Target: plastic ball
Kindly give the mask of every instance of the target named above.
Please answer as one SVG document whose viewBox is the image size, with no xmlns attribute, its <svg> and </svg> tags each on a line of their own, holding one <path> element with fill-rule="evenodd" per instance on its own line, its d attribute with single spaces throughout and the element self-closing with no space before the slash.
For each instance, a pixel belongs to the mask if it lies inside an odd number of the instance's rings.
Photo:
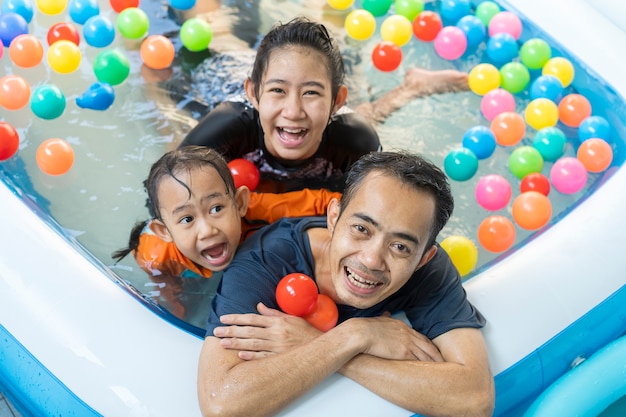
<svg viewBox="0 0 626 417">
<path fill-rule="evenodd" d="M 303 316 L 306 321 L 314 327 L 322 332 L 326 332 L 331 329 L 337 324 L 338 318 L 338 309 L 334 301 L 329 297 L 323 294 L 319 294 L 313 311 Z"/>
<path fill-rule="evenodd" d="M 482 114 L 487 120 L 491 121 L 499 114 L 506 112 L 514 112 L 516 108 L 516 104 L 514 96 L 509 92 L 501 88 L 496 88 L 486 93 L 481 100 L 480 108 Z"/>
<path fill-rule="evenodd" d="M 482 43 L 485 38 L 486 32 L 486 27 L 479 18 L 473 15 L 467 15 L 459 19 L 455 25 L 463 31 L 466 37 L 467 41 L 467 48 L 475 48 Z"/>
<path fill-rule="evenodd" d="M 149 25 L 149 19 L 146 13 L 142 9 L 135 7 L 130 7 L 125 9 L 117 15 L 116 25 L 119 32 L 122 36 L 128 39 L 139 39 L 144 37 L 148 33 Z"/>
<path fill-rule="evenodd" d="M 558 78 L 561 82 L 563 87 L 568 87 L 573 81 L 575 72 L 572 63 L 568 59 L 561 57 L 554 57 L 549 60 L 545 64 L 542 69 L 542 75 L 552 75 Z"/>
<path fill-rule="evenodd" d="M 258 169 L 254 163 L 248 160 L 241 158 L 231 160 L 228 164 L 228 166 L 235 183 L 235 187 L 238 188 L 245 185 L 251 192 L 255 190 L 260 180 L 260 174 Z"/>
<path fill-rule="evenodd" d="M 14 12 L 0 13 L 0 39 L 2 42 L 4 47 L 9 47 L 13 40 L 20 35 L 28 34 L 28 22 L 20 15 Z"/>
<path fill-rule="evenodd" d="M 562 98 L 564 93 L 563 85 L 559 79 L 552 75 L 543 75 L 536 78 L 531 84 L 529 91 L 531 100 L 539 98 L 546 98 L 558 104 Z"/>
<path fill-rule="evenodd" d="M 131 7 L 138 7 L 139 5 L 139 0 L 110 0 L 110 4 L 112 8 L 116 13 L 120 13 L 121 12 L 125 9 Z"/>
<path fill-rule="evenodd" d="M 551 100 L 544 98 L 539 98 L 531 101 L 527 106 L 525 110 L 525 119 L 528 124 L 535 129 L 539 130 L 543 128 L 555 126 L 558 122 L 559 118 L 559 111 L 556 104 Z"/>
<path fill-rule="evenodd" d="M 487 40 L 486 51 L 487 55 L 491 61 L 499 65 L 507 63 L 511 61 L 519 55 L 519 48 L 517 42 L 513 36 L 507 33 L 496 33 Z"/>
<path fill-rule="evenodd" d="M 464 181 L 468 180 L 474 176 L 478 169 L 478 159 L 472 151 L 466 148 L 458 148 L 449 152 L 444 159 L 444 169 L 447 175 L 452 179 L 458 181 Z"/>
<path fill-rule="evenodd" d="M 536 230 L 546 225 L 549 221 L 552 215 L 552 205 L 547 196 L 539 192 L 533 191 L 522 193 L 514 199 L 512 206 L 512 216 L 517 225 L 526 230 Z"/>
<path fill-rule="evenodd" d="M 407 44 L 412 39 L 412 25 L 408 18 L 401 15 L 391 15 L 382 22 L 380 29 L 381 38 L 385 41 L 389 41 L 401 47 Z"/>
<path fill-rule="evenodd" d="M 14 38 L 9 47 L 9 55 L 14 64 L 23 68 L 30 68 L 39 64 L 42 60 L 44 51 L 41 42 L 34 35 L 24 34 Z"/>
<path fill-rule="evenodd" d="M 530 191 L 535 191 L 540 193 L 548 197 L 551 188 L 549 179 L 541 173 L 530 173 L 524 177 L 520 183 L 520 192 L 522 193 Z"/>
<path fill-rule="evenodd" d="M 586 184 L 588 177 L 588 171 L 580 160 L 574 157 L 562 157 L 554 163 L 550 171 L 550 179 L 552 184 L 556 190 L 563 194 L 573 194 L 583 189 Z"/>
<path fill-rule="evenodd" d="M 462 141 L 462 145 L 474 153 L 479 160 L 486 159 L 492 155 L 496 148 L 496 143 L 495 136 L 489 127 L 479 125 L 468 129 L 464 134 Z"/>
<path fill-rule="evenodd" d="M 298 273 L 291 273 L 282 278 L 279 282 L 276 289 L 276 296 L 277 302 L 282 311 L 288 314 L 302 317 L 310 313 L 315 309 L 318 298 L 318 291 L 316 283 L 312 279 L 306 275 Z"/>
<path fill-rule="evenodd" d="M 420 13 L 424 11 L 425 4 L 423 0 L 395 0 L 394 5 L 394 9 L 396 14 L 402 15 L 408 18 L 412 23 L 416 16 Z"/>
<path fill-rule="evenodd" d="M 488 32 L 490 36 L 500 33 L 509 33 L 515 40 L 519 39 L 522 31 L 522 23 L 518 16 L 511 12 L 507 11 L 503 11 L 494 15 L 491 19 L 488 26 Z"/>
<path fill-rule="evenodd" d="M 0 161 L 4 161 L 9 159 L 15 155 L 18 151 L 20 142 L 18 133 L 12 125 L 6 122 L 0 121 Z"/>
<path fill-rule="evenodd" d="M 495 89 L 500 87 L 501 81 L 501 76 L 499 70 L 494 65 L 487 63 L 482 63 L 473 67 L 468 76 L 468 82 L 470 90 L 476 94 L 482 96 Z"/>
<path fill-rule="evenodd" d="M 551 49 L 548 43 L 542 39 L 536 38 L 532 38 L 523 43 L 522 47 L 520 49 L 520 61 L 528 68 L 532 70 L 537 70 L 542 68 L 548 61 L 551 57 Z"/>
<path fill-rule="evenodd" d="M 79 67 L 82 57 L 79 47 L 73 42 L 65 40 L 60 40 L 49 46 L 47 54 L 47 60 L 50 67 L 52 69 L 57 73 L 66 74 L 73 72 Z"/>
<path fill-rule="evenodd" d="M 366 10 L 376 17 L 380 17 L 387 14 L 394 0 L 362 0 L 361 5 L 362 9 Z"/>
<path fill-rule="evenodd" d="M 446 252 L 459 273 L 462 277 L 471 272 L 476 266 L 478 259 L 478 251 L 476 246 L 468 237 L 453 235 L 455 236 L 450 236 L 441 241 L 440 245 Z"/>
<path fill-rule="evenodd" d="M 57 15 L 61 13 L 66 9 L 67 5 L 67 0 L 36 0 L 36 4 L 38 9 L 43 13 L 47 15 Z"/>
<path fill-rule="evenodd" d="M 526 132 L 526 125 L 522 116 L 514 112 L 503 112 L 494 117 L 491 123 L 491 129 L 495 136 L 497 143 L 502 146 L 512 146 L 518 144 L 524 136 Z"/>
<path fill-rule="evenodd" d="M 96 56 L 93 65 L 94 72 L 98 81 L 104 82 L 114 86 L 122 83 L 128 76 L 130 72 L 130 67 L 129 62 L 125 54 L 120 49 L 104 50 Z"/>
<path fill-rule="evenodd" d="M 36 162 L 41 171 L 52 176 L 62 175 L 68 172 L 74 164 L 74 153 L 73 149 L 69 143 L 62 139 L 56 138 L 52 138 L 43 142 L 38 148 L 36 152 Z"/>
<path fill-rule="evenodd" d="M 64 95 L 60 89 L 56 86 L 51 84 L 44 84 L 34 89 L 31 96 L 30 108 L 37 117 L 47 120 L 52 120 L 62 115 L 66 106 L 66 100 Z"/>
<path fill-rule="evenodd" d="M 83 35 L 88 45 L 98 48 L 102 48 L 110 45 L 115 40 L 115 27 L 111 21 L 107 17 L 100 15 L 89 18 L 83 27 Z"/>
<path fill-rule="evenodd" d="M 150 35 L 142 43 L 140 49 L 140 55 L 144 64 L 150 68 L 158 70 L 169 67 L 173 62 L 175 55 L 175 49 L 173 43 L 167 37 L 160 35 Z"/>
<path fill-rule="evenodd" d="M 610 145 L 605 140 L 597 138 L 592 138 L 584 141 L 579 147 L 577 153 L 577 159 L 581 161 L 584 166 L 589 172 L 596 173 L 603 172 L 610 166 L 613 159 L 613 151 Z"/>
<path fill-rule="evenodd" d="M 0 106 L 8 110 L 17 110 L 23 108 L 29 101 L 31 93 L 30 85 L 28 83 L 23 77 L 16 75 L 7 75 L 0 78 Z"/>
<path fill-rule="evenodd" d="M 512 195 L 512 189 L 510 184 L 503 176 L 496 174 L 490 174 L 481 178 L 476 185 L 475 190 L 475 198 L 479 205 L 485 209 L 491 211 L 496 211 L 505 207 L 509 202 Z"/>
<path fill-rule="evenodd" d="M 4 46 L 2 42 L 0 40 L 0 58 L 2 58 L 4 51 Z"/>
<path fill-rule="evenodd" d="M 197 18 L 190 18 L 182 24 L 180 31 L 180 38 L 182 43 L 189 51 L 196 52 L 202 51 L 207 49 L 212 39 L 213 33 L 211 27 L 207 21 Z"/>
<path fill-rule="evenodd" d="M 80 44 L 80 35 L 76 27 L 69 23 L 64 22 L 60 22 L 53 25 L 48 30 L 46 39 L 49 46 L 59 40 L 65 40 L 70 41 L 78 45 Z"/>
<path fill-rule="evenodd" d="M 376 44 L 372 52 L 372 61 L 374 66 L 380 71 L 389 72 L 398 68 L 402 61 L 402 51 L 400 47 L 394 43 L 389 41 L 383 41 Z"/>
<path fill-rule="evenodd" d="M 501 10 L 498 4 L 492 1 L 484 1 L 476 6 L 475 16 L 479 18 L 487 28 L 491 20 L 495 15 L 501 12 Z"/>
<path fill-rule="evenodd" d="M 494 215 L 488 217 L 481 222 L 477 230 L 478 240 L 482 247 L 490 252 L 499 253 L 507 250 L 512 246 L 515 241 L 516 233 L 515 227 L 512 221 L 503 216 L 498 215 Z"/>
<path fill-rule="evenodd" d="M 31 22 L 34 15 L 34 10 L 32 2 L 29 0 L 4 0 L 1 5 L 0 14 L 3 14 L 12 12 L 17 14 L 23 17 L 27 23 Z"/>
<path fill-rule="evenodd" d="M 469 0 L 442 0 L 440 6 L 440 12 L 443 19 L 453 24 L 457 23 L 461 18 L 465 16 L 470 14 L 471 10 L 471 5 Z"/>
<path fill-rule="evenodd" d="M 560 121 L 564 124 L 571 127 L 578 127 L 582 122 L 582 121 L 590 116 L 592 111 L 591 105 L 588 99 L 582 95 L 573 93 L 568 95 L 567 95 L 559 102 L 558 109 Z"/>
<path fill-rule="evenodd" d="M 352 38 L 360 41 L 368 39 L 374 34 L 376 27 L 376 21 L 371 12 L 363 9 L 358 9 L 350 12 L 345 19 L 344 26 L 347 34 Z"/>
<path fill-rule="evenodd" d="M 110 84 L 102 82 L 95 82 L 85 92 L 76 98 L 76 103 L 79 107 L 102 111 L 108 109 L 113 104 L 115 97 L 114 91 Z"/>
<path fill-rule="evenodd" d="M 441 29 L 434 40 L 434 48 L 437 54 L 441 57 L 448 60 L 454 60 L 460 58 L 465 52 L 467 48 L 467 40 L 464 32 L 459 28 L 455 26 L 447 26 Z"/>
<path fill-rule="evenodd" d="M 440 17 L 437 13 L 426 10 L 417 15 L 412 24 L 415 37 L 424 42 L 430 42 L 434 40 L 443 27 L 443 23 Z"/>
<path fill-rule="evenodd" d="M 544 162 L 543 158 L 537 149 L 531 146 L 521 146 L 514 150 L 509 157 L 509 170 L 514 176 L 521 180 L 528 174 L 540 172 L 543 168 Z"/>
<path fill-rule="evenodd" d="M 611 138 L 611 128 L 609 123 L 604 117 L 598 116 L 589 116 L 581 122 L 578 128 L 578 137 L 581 142 L 591 138 L 598 138 L 603 139 L 608 142 Z"/>
<path fill-rule="evenodd" d="M 336 10 L 345 10 L 349 8 L 353 5 L 354 1 L 355 0 L 328 0 L 328 5 L 332 8 Z"/>
<path fill-rule="evenodd" d="M 95 0 L 70 0 L 69 2 L 68 11 L 71 19 L 76 23 L 82 25 L 87 21 L 90 17 L 98 15 L 100 12 L 98 2 Z"/>
<path fill-rule="evenodd" d="M 547 127 L 539 130 L 535 135 L 532 141 L 532 146 L 537 149 L 542 156 L 544 161 L 553 162 L 560 158 L 564 154 L 567 143 L 567 138 L 563 132 L 557 127 Z"/>
<path fill-rule="evenodd" d="M 527 68 L 522 64 L 518 62 L 509 62 L 501 67 L 500 71 L 501 77 L 501 87 L 506 90 L 514 94 L 524 91 L 527 87 L 530 81 L 530 74 Z"/>
<path fill-rule="evenodd" d="M 195 0 L 170 0 L 170 4 L 174 9 L 181 10 L 189 10 L 193 8 L 196 5 L 197 1 Z"/>
</svg>

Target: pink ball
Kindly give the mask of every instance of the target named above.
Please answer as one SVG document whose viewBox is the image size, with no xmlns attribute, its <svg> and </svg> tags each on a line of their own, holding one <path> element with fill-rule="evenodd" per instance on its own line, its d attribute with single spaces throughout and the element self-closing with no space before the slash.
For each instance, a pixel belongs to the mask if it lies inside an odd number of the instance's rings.
<svg viewBox="0 0 626 417">
<path fill-rule="evenodd" d="M 494 211 L 504 208 L 510 200 L 512 193 L 512 189 L 508 181 L 500 175 L 496 174 L 492 174 L 482 177 L 477 184 L 475 190 L 475 197 L 479 205 L 487 210 Z"/>
<path fill-rule="evenodd" d="M 488 28 L 489 37 L 499 33 L 508 33 L 516 40 L 518 40 L 522 31 L 522 23 L 518 16 L 511 12 L 503 11 L 493 16 L 489 23 Z"/>
<path fill-rule="evenodd" d="M 506 90 L 501 88 L 497 88 L 492 90 L 485 94 L 481 100 L 480 108 L 483 115 L 487 120 L 492 121 L 498 114 L 506 112 L 515 112 L 516 104 L 513 94 Z"/>
<path fill-rule="evenodd" d="M 582 162 L 576 158 L 572 157 L 562 157 L 555 162 L 550 172 L 550 179 L 555 189 L 564 194 L 572 194 L 581 190 L 586 185 L 588 174 L 586 169 Z"/>
<path fill-rule="evenodd" d="M 448 60 L 454 60 L 460 58 L 465 52 L 467 48 L 467 39 L 465 33 L 459 28 L 455 26 L 446 26 L 440 30 L 434 40 L 434 47 L 437 54 L 441 57 Z"/>
</svg>

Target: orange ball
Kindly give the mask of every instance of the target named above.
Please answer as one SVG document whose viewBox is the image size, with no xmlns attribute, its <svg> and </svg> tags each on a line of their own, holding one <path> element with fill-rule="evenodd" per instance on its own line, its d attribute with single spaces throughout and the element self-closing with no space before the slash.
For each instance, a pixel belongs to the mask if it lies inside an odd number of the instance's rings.
<svg viewBox="0 0 626 417">
<path fill-rule="evenodd" d="M 30 68 L 39 64 L 43 57 L 44 52 L 42 44 L 35 36 L 28 34 L 23 34 L 14 38 L 11 42 L 9 48 L 9 55 L 14 64 L 23 68 Z"/>
<path fill-rule="evenodd" d="M 477 230 L 479 243 L 487 250 L 491 252 L 502 252 L 510 248 L 514 243 L 516 235 L 516 231 L 512 221 L 503 216 L 494 215 L 488 217 L 482 221 Z"/>
<path fill-rule="evenodd" d="M 536 191 L 529 191 L 523 193 L 516 197 L 512 205 L 512 215 L 515 222 L 522 228 L 528 230 L 536 230 L 546 225 L 550 219 L 552 214 L 552 206 L 548 197 L 541 193 Z"/>
<path fill-rule="evenodd" d="M 170 39 L 162 35 L 150 35 L 142 43 L 140 49 L 140 54 L 144 64 L 150 68 L 158 70 L 160 69 L 164 69 L 170 66 L 174 59 L 175 55 L 175 49 Z"/>
<path fill-rule="evenodd" d="M 491 123 L 491 129 L 494 134 L 497 144 L 504 146 L 512 146 L 518 144 L 523 138 L 526 132 L 526 124 L 524 119 L 520 114 L 513 112 L 503 112 L 494 117 Z"/>
<path fill-rule="evenodd" d="M 43 142 L 38 148 L 36 154 L 36 162 L 40 169 L 45 173 L 52 176 L 61 175 L 67 173 L 72 166 L 74 161 L 74 151 L 70 144 L 64 140 L 56 138 L 52 138 Z"/>
<path fill-rule="evenodd" d="M 7 75 L 0 78 L 0 106 L 1 106 L 9 110 L 17 110 L 22 108 L 29 102 L 31 93 L 30 85 L 28 83 L 25 79 L 17 75 Z"/>
<path fill-rule="evenodd" d="M 592 138 L 584 141 L 580 146 L 577 152 L 577 159 L 581 161 L 587 171 L 594 173 L 598 173 L 607 169 L 610 165 L 613 159 L 613 151 L 609 143 L 602 139 L 596 138 Z"/>
<path fill-rule="evenodd" d="M 560 121 L 564 124 L 571 127 L 579 127 L 582 121 L 591 115 L 592 110 L 591 105 L 587 98 L 579 94 L 569 94 L 560 101 L 558 107 Z"/>
</svg>

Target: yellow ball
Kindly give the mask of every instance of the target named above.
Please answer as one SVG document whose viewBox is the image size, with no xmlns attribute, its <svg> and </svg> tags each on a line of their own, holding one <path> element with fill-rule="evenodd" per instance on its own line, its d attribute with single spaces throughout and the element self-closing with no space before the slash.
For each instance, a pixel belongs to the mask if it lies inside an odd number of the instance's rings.
<svg viewBox="0 0 626 417">
<path fill-rule="evenodd" d="M 354 2 L 354 0 L 328 0 L 328 3 L 331 8 L 338 10 L 345 10 L 352 6 Z"/>
<path fill-rule="evenodd" d="M 525 110 L 525 119 L 528 125 L 537 130 L 547 127 L 551 127 L 556 125 L 559 119 L 559 113 L 557 105 L 552 101 L 546 98 L 537 98 L 528 104 Z"/>
<path fill-rule="evenodd" d="M 409 19 L 402 15 L 392 15 L 384 20 L 381 26 L 381 36 L 383 40 L 392 42 L 398 46 L 401 47 L 408 43 L 411 39 L 413 34 L 413 29 L 412 24 Z"/>
<path fill-rule="evenodd" d="M 79 67 L 81 60 L 81 52 L 76 44 L 67 40 L 60 40 L 53 43 L 49 48 L 47 55 L 47 60 L 50 67 L 56 72 L 63 74 L 71 73 Z"/>
<path fill-rule="evenodd" d="M 468 76 L 468 80 L 469 88 L 476 94 L 482 96 L 490 91 L 499 87 L 501 83 L 501 77 L 499 69 L 491 64 L 483 63 L 475 66 L 470 72 Z"/>
<path fill-rule="evenodd" d="M 359 40 L 365 40 L 369 38 L 374 34 L 376 27 L 376 20 L 372 13 L 363 9 L 359 9 L 351 12 L 346 17 L 344 24 L 347 34 L 354 39 Z"/>
<path fill-rule="evenodd" d="M 465 276 L 475 268 L 478 258 L 478 251 L 476 245 L 469 239 L 463 236 L 449 236 L 442 241 L 440 245 L 448 254 L 452 262 L 461 276 Z"/>
<path fill-rule="evenodd" d="M 568 87 L 572 82 L 574 78 L 574 68 L 572 64 L 568 59 L 561 57 L 555 57 L 548 60 L 542 69 L 542 75 L 552 75 L 558 78 L 561 82 L 564 87 Z"/>
<path fill-rule="evenodd" d="M 36 4 L 38 9 L 43 13 L 49 15 L 57 15 L 64 11 L 67 6 L 68 2 L 67 0 L 36 0 Z"/>
</svg>

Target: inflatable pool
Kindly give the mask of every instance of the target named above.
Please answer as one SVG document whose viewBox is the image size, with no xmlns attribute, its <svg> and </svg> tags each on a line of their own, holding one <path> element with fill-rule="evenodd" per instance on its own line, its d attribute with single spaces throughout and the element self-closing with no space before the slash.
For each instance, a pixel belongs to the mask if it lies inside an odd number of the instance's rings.
<svg viewBox="0 0 626 417">
<path fill-rule="evenodd" d="M 554 396 L 565 395 L 576 409 L 587 410 L 585 415 L 594 416 L 625 392 L 626 374 L 607 369 L 626 356 L 626 345 L 621 337 L 626 333 L 626 259 L 622 245 L 626 222 L 621 209 L 626 206 L 626 171 L 622 165 L 626 156 L 626 82 L 622 73 L 626 63 L 621 54 L 626 41 L 626 6 L 618 2 L 575 0 L 513 0 L 500 5 L 522 17 L 526 39 L 539 34 L 556 46 L 575 64 L 575 86 L 612 125 L 613 165 L 601 174 L 581 199 L 546 227 L 472 275 L 464 284 L 471 300 L 489 320 L 484 330 L 497 390 L 495 416 L 550 415 Z M 51 216 L 7 168 L 0 171 L 0 388 L 26 416 L 200 416 L 196 395 L 196 365 L 202 341 L 195 326 L 166 313 L 79 243 L 76 237 Z M 353 382 L 336 374 L 279 415 L 284 416 L 409 416 L 413 414 L 384 401 Z M 594 383 L 593 378 L 607 378 L 608 383 Z M 10 120 L 10 115 L 2 114 L 2 120 Z"/>
</svg>

